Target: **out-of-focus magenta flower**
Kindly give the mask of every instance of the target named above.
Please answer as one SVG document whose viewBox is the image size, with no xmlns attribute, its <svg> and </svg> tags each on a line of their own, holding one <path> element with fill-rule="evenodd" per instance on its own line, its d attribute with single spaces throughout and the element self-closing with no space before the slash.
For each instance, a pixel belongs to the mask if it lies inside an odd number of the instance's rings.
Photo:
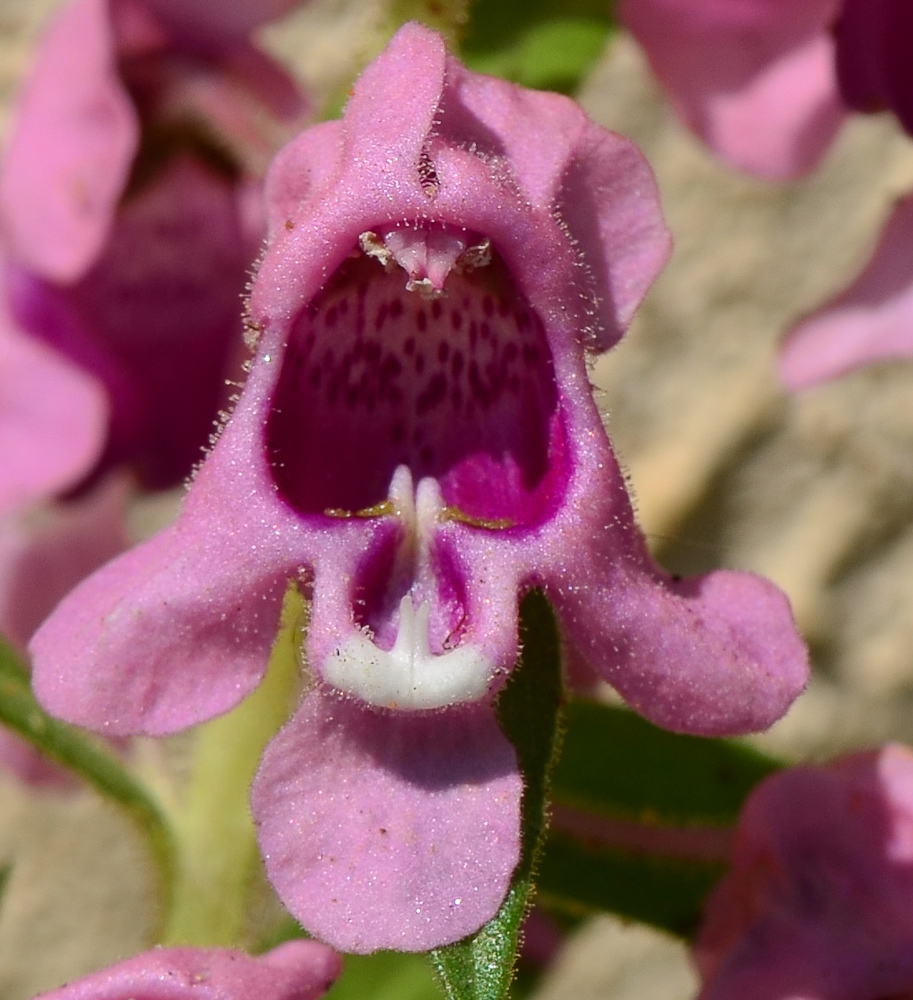
<svg viewBox="0 0 913 1000">
<path fill-rule="evenodd" d="M 276 3 L 244 4 L 241 22 L 232 4 L 178 6 L 154 0 L 78 0 L 60 14 L 46 37 L 22 96 L 0 175 L 0 225 L 7 259 L 2 272 L 13 320 L 24 332 L 67 356 L 102 382 L 110 399 L 110 429 L 98 472 L 120 462 L 134 466 L 147 486 L 162 487 L 181 481 L 201 455 L 223 396 L 240 336 L 237 302 L 263 233 L 252 185 L 284 130 L 303 110 L 302 100 L 290 79 L 239 32 L 278 10 Z M 226 30 L 219 30 L 220 12 L 226 12 Z"/>
<path fill-rule="evenodd" d="M 913 752 L 892 744 L 879 751 L 855 755 L 825 767 L 799 767 L 768 778 L 751 794 L 740 819 L 730 872 L 708 901 L 704 925 L 696 940 L 696 956 L 705 984 L 699 1000 L 874 1000 L 913 997 Z"/>
<path fill-rule="evenodd" d="M 837 84 L 833 30 L 840 13 L 841 0 L 622 0 L 617 14 L 641 44 L 680 118 L 721 158 L 741 170 L 778 180 L 795 177 L 813 168 L 826 151 L 847 114 Z"/>
<path fill-rule="evenodd" d="M 842 96 L 851 108 L 865 112 L 889 109 L 895 113 L 907 132 L 913 135 L 913 60 L 909 57 L 913 35 L 913 9 L 907 0 L 842 0 L 842 12 L 837 27 L 837 72 Z"/>
<path fill-rule="evenodd" d="M 256 958 L 230 949 L 164 948 L 150 951 L 41 995 L 37 1000 L 315 1000 L 326 992 L 340 973 L 342 965 L 341 958 L 323 944 L 296 939 Z"/>
<path fill-rule="evenodd" d="M 283 595 L 292 580 L 312 602 L 306 652 L 315 682 L 296 714 L 266 750 L 251 799 L 268 873 L 283 900 L 310 931 L 347 951 L 424 950 L 470 934 L 497 912 L 518 857 L 521 781 L 513 748 L 499 730 L 491 703 L 516 663 L 518 596 L 535 586 L 544 589 L 558 613 L 569 652 L 611 683 L 644 715 L 674 729 L 711 734 L 763 728 L 780 716 L 805 684 L 807 660 L 783 595 L 761 578 L 724 570 L 691 580 L 671 579 L 652 564 L 591 393 L 585 351 L 613 345 L 667 256 L 668 242 L 649 168 L 632 144 L 595 126 L 572 101 L 471 73 L 447 55 L 440 37 L 414 24 L 405 26 L 357 83 L 343 119 L 310 129 L 281 152 L 267 180 L 271 241 L 253 284 L 249 321 L 259 345 L 241 401 L 193 483 L 176 524 L 91 577 L 64 601 L 32 641 L 37 696 L 56 715 L 111 733 L 170 733 L 229 709 L 259 682 L 274 638 Z"/>
<path fill-rule="evenodd" d="M 69 590 L 98 567 L 128 547 L 125 516 L 128 485 L 124 476 L 100 483 L 82 497 L 64 502 L 36 504 L 0 517 L 0 637 L 22 651 L 38 625 Z M 60 787 L 70 785 L 69 776 L 14 733 L 0 729 L 0 767 L 28 784 Z M 65 428 L 59 428 L 57 434 L 65 434 Z"/>
<path fill-rule="evenodd" d="M 108 409 L 104 392 L 97 380 L 47 347 L 22 334 L 6 313 L 0 301 L 0 520 L 13 511 L 74 485 L 98 459 L 103 446 Z"/>
<path fill-rule="evenodd" d="M 779 375 L 787 388 L 798 390 L 829 380 L 869 363 L 881 360 L 913 357 L 913 195 L 898 203 L 883 231 L 870 261 L 850 286 L 833 300 L 799 323 L 787 336 L 779 358 Z"/>
</svg>

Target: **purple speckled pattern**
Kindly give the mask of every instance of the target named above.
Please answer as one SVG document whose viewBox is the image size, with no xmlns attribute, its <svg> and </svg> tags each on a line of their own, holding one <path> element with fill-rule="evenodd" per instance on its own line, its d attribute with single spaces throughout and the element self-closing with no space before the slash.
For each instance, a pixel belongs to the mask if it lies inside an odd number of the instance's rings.
<svg viewBox="0 0 913 1000">
<path fill-rule="evenodd" d="M 913 995 L 913 755 L 907 747 L 889 745 L 881 749 L 852 756 L 823 767 L 799 767 L 769 777 L 751 794 L 740 819 L 732 860 L 732 870 L 710 897 L 694 948 L 704 984 L 699 1000 L 862 1000 L 867 997 L 906 1000 Z"/>
<path fill-rule="evenodd" d="M 304 133 L 280 153 L 266 181 L 271 238 L 252 288 L 248 322 L 257 350 L 241 399 L 192 484 L 177 523 L 93 576 L 68 596 L 32 641 L 36 693 L 49 711 L 109 733 L 168 734 L 236 705 L 260 680 L 276 630 L 282 595 L 292 580 L 311 601 L 305 653 L 315 687 L 267 751 L 255 783 L 253 807 L 269 877 L 292 914 L 330 943 L 365 952 L 385 947 L 420 950 L 459 939 L 497 912 L 518 856 L 520 782 L 512 749 L 497 728 L 491 703 L 516 663 L 518 596 L 542 587 L 556 611 L 573 662 L 611 681 L 645 716 L 675 729 L 712 735 L 764 728 L 780 716 L 806 683 L 807 659 L 783 594 L 761 578 L 725 570 L 686 582 L 671 579 L 650 560 L 587 378 L 587 349 L 614 344 L 669 252 L 650 168 L 630 143 L 595 126 L 572 101 L 471 73 L 449 56 L 437 34 L 406 24 L 357 82 L 343 118 Z"/>
<path fill-rule="evenodd" d="M 618 18 L 635 34 L 681 120 L 727 163 L 749 173 L 780 180 L 802 175 L 815 167 L 829 147 L 848 112 L 839 92 L 836 78 L 834 33 L 842 0 L 622 0 Z"/>
<path fill-rule="evenodd" d="M 786 387 L 795 391 L 827 381 L 869 363 L 913 356 L 913 197 L 907 196 L 896 205 L 881 234 L 870 260 L 848 288 L 798 324 L 788 335 L 782 347 L 778 363 L 780 377 Z"/>
<path fill-rule="evenodd" d="M 315 1000 L 326 992 L 340 973 L 342 966 L 341 958 L 324 945 L 311 941 L 298 940 L 290 942 L 260 956 L 252 957 L 238 951 L 221 948 L 163 948 L 149 951 L 41 995 L 35 1000 Z"/>
</svg>

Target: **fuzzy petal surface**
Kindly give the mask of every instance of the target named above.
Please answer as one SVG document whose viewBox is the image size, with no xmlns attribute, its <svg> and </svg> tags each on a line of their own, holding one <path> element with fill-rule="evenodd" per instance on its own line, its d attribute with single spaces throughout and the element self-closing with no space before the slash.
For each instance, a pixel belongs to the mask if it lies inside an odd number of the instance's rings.
<svg viewBox="0 0 913 1000">
<path fill-rule="evenodd" d="M 794 768 L 766 779 L 750 796 L 739 823 L 731 872 L 711 895 L 694 949 L 705 984 L 699 1000 L 849 1000 L 913 996 L 913 753 L 906 747 L 891 744 L 881 750 L 855 755 L 827 766 Z"/>
<path fill-rule="evenodd" d="M 37 63 L 21 97 L 0 175 L 0 226 L 9 252 L 16 261 L 50 280 L 71 281 L 83 274 L 105 241 L 139 141 L 139 122 L 134 108 L 117 74 L 115 40 L 109 14 L 109 0 L 76 0 L 59 14 L 39 50 Z"/>
<path fill-rule="evenodd" d="M 781 350 L 778 365 L 780 377 L 786 387 L 794 391 L 825 382 L 872 362 L 913 356 L 913 196 L 900 201 L 885 226 L 871 258 L 861 273 L 844 292 L 800 323 L 789 333 Z"/>
<path fill-rule="evenodd" d="M 161 948 L 144 953 L 42 995 L 35 1000 L 254 1000 L 314 1000 L 325 993 L 342 970 L 341 958 L 322 944 L 297 939 L 258 957 L 252 957 L 238 951 L 219 948 Z"/>
<path fill-rule="evenodd" d="M 519 855 L 519 812 L 522 787 L 514 750 L 498 728 L 493 712 L 486 707 L 419 716 L 373 710 L 315 689 L 305 699 L 299 711 L 268 747 L 253 788 L 252 805 L 260 830 L 260 843 L 268 875 L 294 915 L 319 937 L 348 952 L 362 953 L 382 949 L 421 951 L 465 937 L 493 916 L 503 899 Z"/>
<path fill-rule="evenodd" d="M 258 549 L 238 527 L 239 511 L 205 510 L 206 535 L 195 535 L 182 520 L 105 566 L 69 594 L 29 643 L 34 666 L 33 685 L 38 698 L 49 712 L 69 721 L 113 735 L 139 734 L 160 735 L 180 730 L 230 710 L 260 681 L 278 625 L 279 607 L 286 583 L 285 575 L 258 563 Z"/>
<path fill-rule="evenodd" d="M 579 543 L 556 554 L 554 576 L 545 582 L 546 592 L 558 613 L 574 664 L 585 664 L 614 686 L 635 710 L 664 728 L 708 736 L 728 735 L 763 730 L 783 715 L 808 682 L 808 658 L 785 595 L 768 581 L 751 574 L 719 570 L 697 578 L 672 579 L 654 566 L 635 523 L 622 475 L 612 456 L 602 456 L 597 501 L 578 500 Z"/>
<path fill-rule="evenodd" d="M 834 66 L 834 42 L 831 31 L 839 13 L 839 0 L 623 0 L 618 16 L 637 38 L 682 121 L 725 161 L 740 170 L 777 180 L 800 176 L 815 167 L 833 140 L 846 114 L 839 95 Z"/>
</svg>

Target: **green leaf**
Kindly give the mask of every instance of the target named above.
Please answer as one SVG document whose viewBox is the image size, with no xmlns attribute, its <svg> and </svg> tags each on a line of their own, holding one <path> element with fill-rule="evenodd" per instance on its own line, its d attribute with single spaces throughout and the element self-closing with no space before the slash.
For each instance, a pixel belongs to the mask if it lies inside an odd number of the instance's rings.
<svg viewBox="0 0 913 1000">
<path fill-rule="evenodd" d="M 498 702 L 498 717 L 503 730 L 515 747 L 524 781 L 522 809 L 521 858 L 506 899 L 497 915 L 477 933 L 457 943 L 432 951 L 431 958 L 449 1000 L 500 1000 L 509 990 L 519 943 L 520 929 L 532 895 L 533 881 L 545 827 L 545 801 L 550 769 L 560 738 L 562 694 L 559 641 L 553 613 L 544 596 L 534 591 L 523 600 L 520 610 L 520 624 L 523 647 L 518 665 Z"/>
<path fill-rule="evenodd" d="M 168 896 L 171 892 L 175 867 L 174 847 L 170 829 L 159 806 L 143 786 L 132 776 L 115 755 L 82 731 L 48 715 L 33 697 L 28 673 L 12 650 L 0 639 L 0 722 L 18 733 L 50 759 L 77 774 L 105 798 L 115 804 L 133 820 L 145 838 L 156 865 L 163 895 Z"/>
<path fill-rule="evenodd" d="M 554 830 L 549 836 L 540 866 L 538 881 L 539 898 L 547 906 L 578 915 L 601 911 L 610 912 L 646 923 L 679 936 L 690 937 L 697 927 L 706 896 L 725 871 L 725 864 L 699 859 L 674 858 L 588 844 Z"/>
<path fill-rule="evenodd" d="M 501 76 L 526 86 L 572 93 L 590 71 L 603 51 L 614 25 L 608 0 L 549 0 L 476 0 L 462 50 L 463 59 L 474 70 Z"/>
<path fill-rule="evenodd" d="M 539 887 L 544 903 L 574 915 L 603 910 L 645 922 L 678 935 L 689 936 L 696 928 L 706 895 L 725 871 L 728 836 L 745 799 L 757 782 L 784 765 L 740 742 L 683 735 L 660 729 L 627 709 L 582 700 L 570 703 L 561 755 L 552 773 L 553 824 L 541 864 Z"/>
<path fill-rule="evenodd" d="M 628 709 L 581 700 L 573 702 L 567 707 L 567 727 L 560 757 L 553 772 L 551 793 L 555 802 L 603 815 L 659 825 L 698 826 L 725 826 L 734 823 L 746 796 L 761 779 L 785 765 L 739 741 L 688 736 L 660 729 Z"/>
<path fill-rule="evenodd" d="M 8 881 L 12 871 L 12 862 L 8 862 L 0 866 L 0 905 L 2 905 L 4 895 Z"/>
<path fill-rule="evenodd" d="M 380 952 L 367 956 L 346 956 L 343 974 L 326 995 L 326 1000 L 440 1000 L 440 991 L 427 957 L 423 955 L 393 952 Z"/>
</svg>

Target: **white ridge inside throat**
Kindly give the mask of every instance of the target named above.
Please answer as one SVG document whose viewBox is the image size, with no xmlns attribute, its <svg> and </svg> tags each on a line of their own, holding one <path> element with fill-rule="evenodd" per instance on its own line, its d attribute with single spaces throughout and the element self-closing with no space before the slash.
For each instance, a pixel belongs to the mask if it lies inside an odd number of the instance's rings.
<svg viewBox="0 0 913 1000">
<path fill-rule="evenodd" d="M 416 608 L 408 592 L 400 601 L 397 634 L 391 650 L 380 649 L 363 631 L 353 631 L 321 666 L 321 674 L 328 683 L 373 705 L 404 710 L 426 710 L 480 700 L 486 696 L 494 670 L 479 648 L 471 644 L 436 654 L 432 651 L 429 632 L 431 607 L 428 601 L 422 601 Z M 427 558 L 427 547 L 444 508 L 439 485 L 433 477 L 422 477 L 416 486 L 410 469 L 404 464 L 397 467 L 392 475 L 388 496 L 393 513 L 402 522 L 404 533 L 397 559 L 410 574 L 415 572 L 415 563 Z"/>
<path fill-rule="evenodd" d="M 330 684 L 373 705 L 408 710 L 432 709 L 483 699 L 494 671 L 479 649 L 471 645 L 454 649 L 441 654 L 433 654 L 429 642 L 430 605 L 425 602 L 415 609 L 410 596 L 402 597 L 397 635 L 390 651 L 380 649 L 363 633 L 354 633 L 323 663 L 322 674 Z"/>
</svg>

